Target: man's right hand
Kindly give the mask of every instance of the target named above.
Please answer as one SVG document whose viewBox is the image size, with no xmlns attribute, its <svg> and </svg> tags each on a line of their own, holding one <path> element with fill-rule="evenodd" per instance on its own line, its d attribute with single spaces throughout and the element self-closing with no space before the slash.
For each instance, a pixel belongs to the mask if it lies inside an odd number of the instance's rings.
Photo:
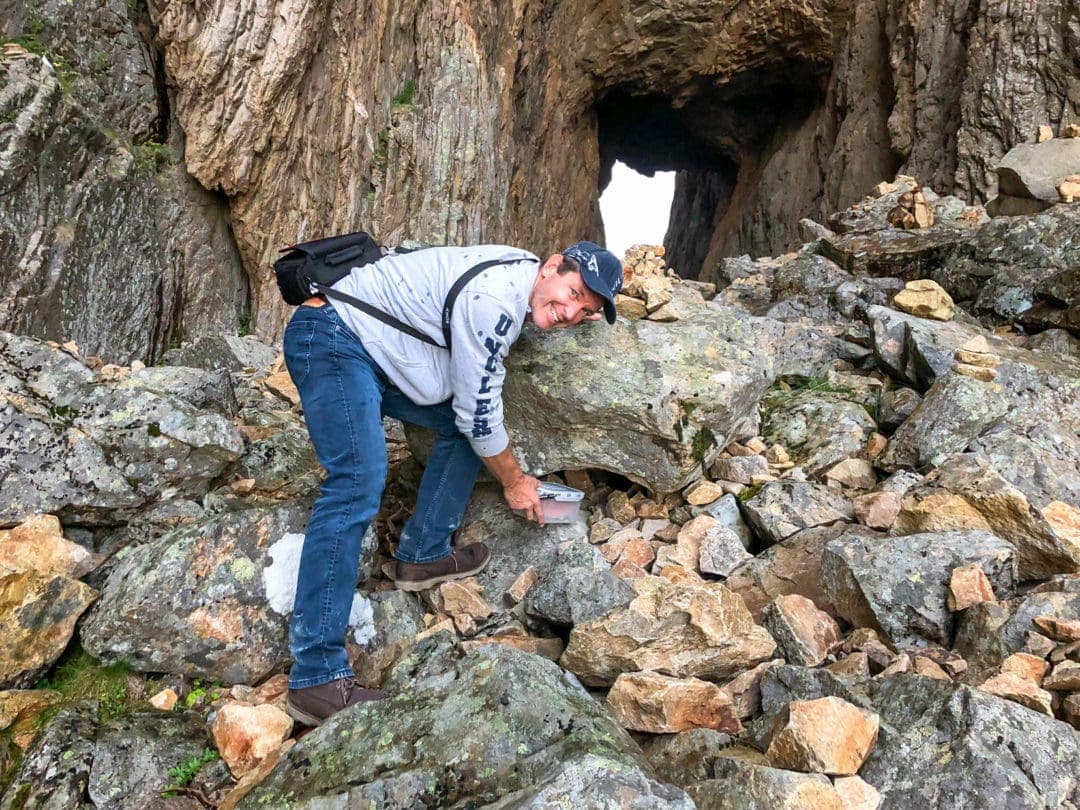
<svg viewBox="0 0 1080 810">
<path fill-rule="evenodd" d="M 510 484 L 504 487 L 504 498 L 511 509 L 523 510 L 525 517 L 530 520 L 536 520 L 542 527 L 545 523 L 540 499 L 538 494 L 539 480 L 533 477 L 523 474 Z"/>
</svg>

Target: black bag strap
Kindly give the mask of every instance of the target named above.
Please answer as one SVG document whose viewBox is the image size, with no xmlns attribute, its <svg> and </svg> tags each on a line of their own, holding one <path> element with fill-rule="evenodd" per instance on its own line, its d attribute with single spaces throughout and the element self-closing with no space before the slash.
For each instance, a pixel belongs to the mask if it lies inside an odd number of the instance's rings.
<svg viewBox="0 0 1080 810">
<path fill-rule="evenodd" d="M 441 345 L 427 335 L 380 309 L 366 302 L 322 284 L 313 284 L 320 294 L 339 300 L 351 305 L 391 327 L 431 345 L 451 351 L 452 341 L 450 325 L 454 305 L 459 295 L 467 283 L 485 270 L 495 266 L 517 263 L 521 261 L 537 261 L 526 257 L 516 259 L 506 260 L 487 260 L 471 267 L 456 280 L 449 291 L 443 307 L 441 324 L 445 345 Z"/>
</svg>

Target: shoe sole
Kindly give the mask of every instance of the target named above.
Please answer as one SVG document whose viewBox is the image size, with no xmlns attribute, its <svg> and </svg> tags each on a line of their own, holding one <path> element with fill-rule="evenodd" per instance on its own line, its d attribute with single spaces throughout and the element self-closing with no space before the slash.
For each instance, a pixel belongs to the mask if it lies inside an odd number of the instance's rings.
<svg viewBox="0 0 1080 810">
<path fill-rule="evenodd" d="M 287 700 L 286 705 L 286 713 L 296 721 L 308 727 L 318 727 L 324 720 L 303 711 L 295 707 L 292 703 Z"/>
<path fill-rule="evenodd" d="M 404 581 L 391 578 L 398 589 L 410 592 L 415 592 L 425 590 L 443 582 L 466 578 L 475 575 L 485 568 L 491 559 L 490 553 L 483 563 L 473 569 L 435 576 L 425 580 L 413 581 Z"/>
</svg>

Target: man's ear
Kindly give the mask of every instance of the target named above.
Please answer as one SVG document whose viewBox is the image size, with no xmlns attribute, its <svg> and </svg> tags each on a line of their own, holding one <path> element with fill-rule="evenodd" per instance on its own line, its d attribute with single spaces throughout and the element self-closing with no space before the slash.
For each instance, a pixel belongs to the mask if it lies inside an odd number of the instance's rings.
<svg viewBox="0 0 1080 810">
<path fill-rule="evenodd" d="M 540 272 L 545 277 L 550 277 L 561 266 L 563 259 L 562 254 L 552 254 L 542 266 Z"/>
</svg>

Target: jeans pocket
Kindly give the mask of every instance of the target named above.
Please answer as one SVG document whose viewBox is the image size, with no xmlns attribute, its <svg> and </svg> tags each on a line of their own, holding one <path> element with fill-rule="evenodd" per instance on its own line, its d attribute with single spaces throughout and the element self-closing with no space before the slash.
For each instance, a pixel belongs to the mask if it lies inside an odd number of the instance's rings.
<svg viewBox="0 0 1080 810">
<path fill-rule="evenodd" d="M 286 365 L 290 376 L 295 386 L 300 389 L 310 373 L 313 347 L 316 335 L 317 323 L 314 319 L 307 319 L 299 321 L 294 319 L 287 325 L 283 338 L 283 348 Z"/>
</svg>

